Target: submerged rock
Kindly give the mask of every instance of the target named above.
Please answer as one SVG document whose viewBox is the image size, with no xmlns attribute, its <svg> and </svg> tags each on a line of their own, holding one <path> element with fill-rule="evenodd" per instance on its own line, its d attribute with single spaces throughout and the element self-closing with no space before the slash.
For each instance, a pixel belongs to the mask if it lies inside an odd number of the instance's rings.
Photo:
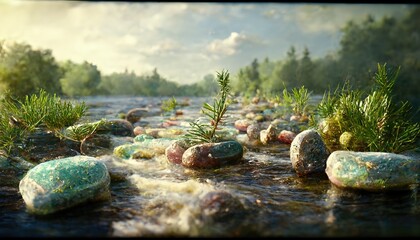
<svg viewBox="0 0 420 240">
<path fill-rule="evenodd" d="M 412 188 L 418 186 L 419 182 L 418 174 L 420 169 L 420 159 L 417 159 L 399 154 L 380 152 L 364 152 L 342 151 L 335 151 L 328 157 L 327 164 L 325 171 L 328 177 L 333 184 L 339 187 L 371 191 L 396 190 L 407 190 Z"/>
<path fill-rule="evenodd" d="M 239 142 L 235 141 L 226 141 L 226 142 L 198 144 L 187 149 L 184 153 L 182 157 L 182 165 L 189 168 L 217 168 L 222 166 L 229 165 L 237 163 L 242 159 L 243 153 L 243 147 Z"/>
<path fill-rule="evenodd" d="M 25 177 L 20 181 L 19 190 L 26 204 L 28 211 L 35 214 L 49 214 L 78 205 L 87 201 L 104 200 L 110 198 L 109 183 L 110 185 L 110 177 L 106 166 L 92 157 L 82 156 L 66 158 L 46 162 L 40 164 L 28 171 Z"/>
<path fill-rule="evenodd" d="M 325 172 L 326 161 L 328 157 L 328 151 L 320 135 L 313 129 L 309 129 L 302 132 L 297 135 L 294 139 L 291 144 L 290 151 L 290 156 L 292 163 L 292 165 L 298 176 L 304 176 L 312 173 L 321 172 Z"/>
<path fill-rule="evenodd" d="M 40 127 L 31 132 L 27 138 L 26 138 L 24 147 L 19 151 L 20 155 L 25 159 L 29 161 L 38 163 L 48 161 L 54 159 L 66 157 L 79 155 L 78 149 L 76 150 L 70 146 L 64 141 L 61 141 L 53 132 L 49 130 L 44 127 Z"/>
<path fill-rule="evenodd" d="M 203 213 L 203 218 L 210 219 L 217 222 L 222 221 L 226 221 L 230 219 L 238 216 L 238 214 L 242 214 L 245 210 L 245 208 L 241 201 L 230 193 L 225 191 L 213 191 L 209 192 L 202 197 L 199 201 L 199 205 Z"/>
</svg>

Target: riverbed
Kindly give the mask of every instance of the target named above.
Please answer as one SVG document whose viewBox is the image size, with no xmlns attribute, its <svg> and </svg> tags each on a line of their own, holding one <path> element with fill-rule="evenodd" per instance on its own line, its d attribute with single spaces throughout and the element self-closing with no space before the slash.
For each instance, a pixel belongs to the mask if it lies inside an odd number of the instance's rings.
<svg viewBox="0 0 420 240">
<path fill-rule="evenodd" d="M 416 187 L 409 191 L 399 191 L 383 193 L 360 192 L 340 189 L 332 185 L 325 174 L 302 178 L 297 177 L 292 167 L 289 155 L 289 145 L 277 143 L 264 146 L 246 148 L 242 163 L 213 170 L 193 170 L 169 163 L 163 155 L 147 160 L 138 159 L 122 160 L 110 155 L 98 156 L 127 174 L 126 181 L 111 181 L 111 199 L 104 202 L 89 203 L 47 216 L 35 216 L 26 212 L 25 204 L 19 193 L 18 188 L 0 185 L 0 236 L 5 237 L 139 237 L 148 236 L 159 237 L 174 236 L 197 237 L 335 237 L 420 237 L 420 196 Z M 168 98 L 122 97 L 91 97 L 77 100 L 85 101 L 90 109 L 84 120 L 115 119 L 135 107 L 158 109 L 158 103 Z M 211 102 L 213 98 L 178 98 L 178 102 L 187 101 L 191 104 L 181 109 L 185 113 L 177 119 L 187 121 L 200 117 L 200 108 L 203 102 Z M 214 214 L 203 206 L 210 193 L 227 193 L 235 200 L 231 205 L 218 202 L 213 206 L 223 210 Z M 226 125 L 233 124 L 234 120 L 240 118 L 240 104 L 232 104 L 227 113 Z M 159 114 L 141 119 L 141 123 L 145 126 L 156 127 L 167 118 Z"/>
</svg>

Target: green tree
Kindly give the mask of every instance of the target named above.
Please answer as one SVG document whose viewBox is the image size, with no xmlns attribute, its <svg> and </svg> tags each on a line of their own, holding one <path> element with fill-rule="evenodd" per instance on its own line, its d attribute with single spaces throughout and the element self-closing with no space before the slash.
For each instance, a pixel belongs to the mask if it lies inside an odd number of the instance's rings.
<svg viewBox="0 0 420 240">
<path fill-rule="evenodd" d="M 297 81 L 298 77 L 297 78 L 298 65 L 299 65 L 296 54 L 296 50 L 294 46 L 291 46 L 288 52 L 287 53 L 287 57 L 281 71 L 280 76 L 280 77 L 285 84 L 286 88 L 294 88 L 300 85 Z"/>
<path fill-rule="evenodd" d="M 7 46 L 4 42 L 0 42 L 0 83 L 3 90 L 10 90 L 10 93 L 17 97 L 23 97 L 27 95 L 37 93 L 40 89 L 44 89 L 47 93 L 54 93 L 61 94 L 61 86 L 59 80 L 62 75 L 62 73 L 52 54 L 51 50 L 47 49 L 34 50 L 30 45 L 21 43 L 14 43 Z"/>
<path fill-rule="evenodd" d="M 62 66 L 64 73 L 63 77 L 59 80 L 62 86 L 63 93 L 68 96 L 74 97 L 75 96 L 86 96 L 95 95 L 98 91 L 98 86 L 101 80 L 101 74 L 95 65 L 92 64 L 85 61 L 81 64 L 78 64 L 68 60 Z"/>
<path fill-rule="evenodd" d="M 300 59 L 297 70 L 297 81 L 299 85 L 300 86 L 304 86 L 309 89 L 314 89 L 316 86 L 314 82 L 314 72 L 315 66 L 312 61 L 310 56 L 310 52 L 306 46 L 303 52 L 303 57 Z"/>
</svg>

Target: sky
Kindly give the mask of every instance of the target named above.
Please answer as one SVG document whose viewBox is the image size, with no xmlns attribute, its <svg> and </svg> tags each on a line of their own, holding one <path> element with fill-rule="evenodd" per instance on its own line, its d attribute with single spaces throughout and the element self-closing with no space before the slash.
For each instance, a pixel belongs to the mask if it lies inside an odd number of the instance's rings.
<svg viewBox="0 0 420 240">
<path fill-rule="evenodd" d="M 0 0 L 0 40 L 30 44 L 35 49 L 50 49 L 57 61 L 70 60 L 77 63 L 87 61 L 96 65 L 104 76 L 114 72 L 133 71 L 138 75 L 149 74 L 156 68 L 159 74 L 168 80 L 184 84 L 189 84 L 202 80 L 205 75 L 227 70 L 234 75 L 240 68 L 250 64 L 256 58 L 261 61 L 267 57 L 271 60 L 276 61 L 284 58 L 292 44 L 300 55 L 306 46 L 314 59 L 337 51 L 341 35 L 340 30 L 348 20 L 361 21 L 369 14 L 379 21 L 384 16 L 401 16 L 407 12 L 409 4 L 347 4 L 259 2 L 252 3 L 194 2 L 136 2 L 52 1 Z"/>
</svg>

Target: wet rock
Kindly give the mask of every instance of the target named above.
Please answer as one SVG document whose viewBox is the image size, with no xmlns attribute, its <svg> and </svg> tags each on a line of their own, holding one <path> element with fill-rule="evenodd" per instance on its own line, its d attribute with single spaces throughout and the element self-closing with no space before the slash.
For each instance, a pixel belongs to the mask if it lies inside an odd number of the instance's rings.
<svg viewBox="0 0 420 240">
<path fill-rule="evenodd" d="M 327 164 L 325 171 L 328 177 L 333 184 L 339 187 L 378 192 L 388 190 L 408 190 L 417 187 L 419 183 L 418 175 L 420 168 L 420 159 L 416 159 L 411 157 L 399 154 L 380 152 L 364 152 L 342 151 L 335 151 L 328 157 Z"/>
<path fill-rule="evenodd" d="M 96 131 L 97 134 L 109 134 L 117 136 L 133 136 L 133 125 L 128 121 L 121 119 L 115 119 L 111 120 L 106 120 L 105 123 L 99 126 Z"/>
<path fill-rule="evenodd" d="M 135 159 L 144 158 L 149 159 L 157 155 L 165 154 L 165 149 L 174 141 L 173 139 L 157 138 L 159 139 L 149 138 L 146 137 L 141 140 L 140 135 L 135 138 L 135 142 L 131 144 L 126 144 L 116 147 L 113 152 L 114 155 L 123 159 Z"/>
<path fill-rule="evenodd" d="M 148 116 L 148 112 L 149 112 L 148 108 L 135 108 L 128 111 L 126 116 L 126 120 L 133 124 L 137 122 L 143 117 L 144 117 Z"/>
<path fill-rule="evenodd" d="M 243 147 L 239 142 L 235 141 L 226 141 L 226 142 L 198 144 L 187 149 L 184 153 L 182 157 L 182 165 L 189 168 L 217 168 L 222 166 L 229 165 L 237 163 L 242 159 L 243 153 Z"/>
<path fill-rule="evenodd" d="M 12 158 L 3 156 L 4 155 L 0 155 L 0 186 L 3 186 L 18 187 L 20 181 L 25 173 L 30 169 L 35 166 L 35 165 L 31 163 L 24 160 L 24 159 L 17 157 Z"/>
<path fill-rule="evenodd" d="M 184 153 L 191 145 L 186 142 L 186 141 L 181 139 L 174 142 L 169 146 L 166 148 L 165 153 L 166 158 L 167 156 L 168 161 L 177 164 L 181 164 L 182 162 L 182 157 Z"/>
<path fill-rule="evenodd" d="M 292 165 L 298 176 L 304 176 L 312 173 L 321 172 L 325 172 L 326 161 L 328 157 L 328 151 L 320 135 L 313 129 L 309 129 L 302 132 L 297 135 L 294 139 L 291 144 L 290 151 L 290 156 L 292 163 Z"/>
<path fill-rule="evenodd" d="M 252 124 L 250 125 L 249 125 L 246 131 L 247 133 L 248 138 L 251 140 L 259 140 L 260 136 L 260 134 L 261 128 L 259 124 Z"/>
<path fill-rule="evenodd" d="M 282 130 L 278 136 L 278 140 L 282 143 L 289 144 L 291 144 L 295 137 L 296 137 L 296 133 L 295 133 L 291 131 L 286 130 Z"/>
<path fill-rule="evenodd" d="M 235 128 L 242 132 L 246 132 L 249 125 L 250 125 L 254 122 L 248 119 L 240 119 L 235 121 L 234 126 Z"/>
<path fill-rule="evenodd" d="M 26 138 L 24 146 L 19 152 L 20 156 L 29 161 L 38 163 L 47 161 L 59 158 L 79 155 L 79 150 L 75 150 L 72 148 L 59 138 L 55 136 L 53 132 L 43 127 L 37 128 Z"/>
<path fill-rule="evenodd" d="M 227 191 L 213 191 L 209 192 L 202 197 L 199 201 L 199 205 L 203 213 L 203 215 L 206 219 L 210 219 L 213 221 L 224 221 L 228 220 L 237 216 L 245 211 L 244 207 L 240 200 Z"/>
<path fill-rule="evenodd" d="M 260 141 L 264 144 L 268 144 L 277 141 L 277 137 L 278 133 L 276 127 L 275 129 L 274 125 L 270 124 L 268 128 L 265 130 L 261 130 L 260 133 Z"/>
<path fill-rule="evenodd" d="M 21 194 L 29 212 L 42 215 L 52 213 L 75 206 L 88 201 L 104 200 L 110 198 L 109 183 L 110 185 L 110 177 L 107 169 L 105 165 L 94 158 L 85 156 L 74 157 L 59 159 L 42 163 L 31 169 L 20 182 L 19 187 L 19 191 Z"/>
<path fill-rule="evenodd" d="M 85 139 L 86 140 L 81 143 L 81 149 L 83 153 L 83 154 L 91 156 L 97 156 L 105 154 L 112 152 L 111 145 L 111 135 L 103 134 L 94 134 Z"/>
</svg>

